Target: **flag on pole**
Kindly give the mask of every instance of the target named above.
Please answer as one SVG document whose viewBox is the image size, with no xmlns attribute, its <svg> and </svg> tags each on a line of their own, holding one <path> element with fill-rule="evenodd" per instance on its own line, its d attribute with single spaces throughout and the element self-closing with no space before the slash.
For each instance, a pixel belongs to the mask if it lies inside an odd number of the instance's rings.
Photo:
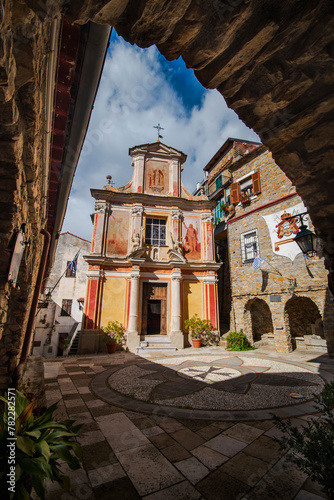
<svg viewBox="0 0 334 500">
<path fill-rule="evenodd" d="M 265 261 L 259 256 L 256 256 L 254 259 L 252 266 L 253 271 L 254 270 L 258 270 Z"/>
<path fill-rule="evenodd" d="M 78 255 L 76 255 L 72 261 L 68 264 L 68 268 L 72 273 L 76 273 L 77 267 L 77 261 Z"/>
</svg>

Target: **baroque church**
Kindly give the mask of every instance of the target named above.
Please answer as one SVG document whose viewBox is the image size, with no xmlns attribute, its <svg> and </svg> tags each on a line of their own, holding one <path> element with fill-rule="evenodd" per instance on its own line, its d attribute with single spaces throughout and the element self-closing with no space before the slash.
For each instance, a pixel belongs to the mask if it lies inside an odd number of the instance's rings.
<svg viewBox="0 0 334 500">
<path fill-rule="evenodd" d="M 189 345 L 188 334 L 184 328 L 184 321 L 196 313 L 203 319 L 209 319 L 217 331 L 219 323 L 217 297 L 217 272 L 220 266 L 216 261 L 214 248 L 212 214 L 216 202 L 208 200 L 206 196 L 191 196 L 182 185 L 181 174 L 186 158 L 186 154 L 159 142 L 135 146 L 129 150 L 134 170 L 131 181 L 123 187 L 115 188 L 110 184 L 111 177 L 107 176 L 107 184 L 101 189 L 92 189 L 91 194 L 96 199 L 91 251 L 85 258 L 89 265 L 88 280 L 81 337 L 78 352 L 83 353 L 104 351 L 100 329 L 110 321 L 119 321 L 126 327 L 127 348 L 134 353 L 145 347 L 156 346 L 173 349 L 181 349 Z"/>
</svg>

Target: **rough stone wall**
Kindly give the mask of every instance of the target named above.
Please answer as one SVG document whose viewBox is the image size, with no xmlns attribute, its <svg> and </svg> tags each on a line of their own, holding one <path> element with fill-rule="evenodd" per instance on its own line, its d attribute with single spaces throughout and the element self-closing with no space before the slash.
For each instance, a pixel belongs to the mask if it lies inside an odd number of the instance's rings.
<svg viewBox="0 0 334 500">
<path fill-rule="evenodd" d="M 7 387 L 19 356 L 28 318 L 29 308 L 34 290 L 44 238 L 40 234 L 40 230 L 43 225 L 43 209 L 44 195 L 43 184 L 45 172 L 43 160 L 44 122 L 45 104 L 44 97 L 46 70 L 46 54 L 49 36 L 49 26 L 42 23 L 34 13 L 22 2 L 9 0 L 4 3 L 4 14 L 0 38 L 0 174 L 1 178 L 0 193 L 0 231 L 1 235 L 0 246 L 0 390 Z M 28 244 L 24 253 L 19 273 L 18 288 L 14 289 L 7 281 L 11 257 L 17 234 L 24 222 L 26 224 L 25 240 Z"/>
<path fill-rule="evenodd" d="M 266 302 L 271 311 L 277 350 L 291 350 L 291 338 L 285 322 L 285 305 L 291 296 L 288 290 L 289 278 L 296 279 L 297 284 L 295 292 L 298 297 L 308 297 L 316 304 L 324 320 L 324 331 L 330 353 L 333 345 L 333 332 L 326 324 L 326 318 L 334 315 L 333 301 L 330 293 L 327 289 L 327 273 L 323 265 L 323 258 L 319 256 L 313 257 L 308 260 L 307 267 L 302 253 L 297 255 L 293 262 L 287 257 L 279 256 L 273 252 L 268 227 L 262 216 L 291 207 L 301 202 L 300 196 L 296 195 L 270 206 L 257 211 L 251 211 L 295 192 L 294 188 L 291 183 L 272 159 L 270 153 L 263 148 L 250 154 L 248 159 L 243 159 L 235 165 L 233 172 L 233 182 L 253 170 L 260 170 L 261 193 L 245 207 L 237 205 L 235 217 L 228 223 L 228 236 L 230 252 L 231 285 L 235 326 L 237 330 L 243 328 L 248 337 L 252 339 L 251 319 L 250 314 L 245 316 L 246 307 L 250 299 L 259 298 Z M 258 230 L 259 247 L 261 257 L 267 261 L 257 272 L 252 269 L 252 263 L 242 263 L 241 244 L 241 234 L 254 229 Z M 272 302 L 270 295 L 280 295 L 280 302 Z M 242 218 L 237 218 L 245 214 L 249 214 Z"/>
</svg>

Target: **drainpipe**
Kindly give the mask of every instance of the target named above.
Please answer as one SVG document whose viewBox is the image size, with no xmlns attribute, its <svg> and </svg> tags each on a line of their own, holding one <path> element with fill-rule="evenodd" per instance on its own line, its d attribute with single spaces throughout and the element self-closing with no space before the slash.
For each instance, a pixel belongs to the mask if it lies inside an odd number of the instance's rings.
<svg viewBox="0 0 334 500">
<path fill-rule="evenodd" d="M 51 237 L 50 233 L 44 229 L 41 229 L 40 233 L 44 236 L 44 245 L 42 254 L 37 278 L 28 321 L 23 345 L 20 358 L 20 361 L 16 368 L 12 377 L 12 381 L 15 387 L 16 387 L 21 377 L 26 360 L 28 355 L 32 337 L 33 329 L 40 291 L 43 279 L 45 272 L 49 249 Z"/>
</svg>

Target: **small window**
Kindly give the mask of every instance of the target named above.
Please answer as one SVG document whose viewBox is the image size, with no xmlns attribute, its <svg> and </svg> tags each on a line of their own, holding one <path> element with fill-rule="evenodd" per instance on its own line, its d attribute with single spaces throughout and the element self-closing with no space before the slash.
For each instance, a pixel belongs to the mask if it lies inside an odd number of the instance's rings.
<svg viewBox="0 0 334 500">
<path fill-rule="evenodd" d="M 259 253 L 259 249 L 257 229 L 241 234 L 241 242 L 242 262 L 245 263 L 252 262 Z"/>
<path fill-rule="evenodd" d="M 73 261 L 67 261 L 67 267 L 65 277 L 68 278 L 75 278 L 76 276 L 76 267 L 73 263 Z"/>
<path fill-rule="evenodd" d="M 63 316 L 71 316 L 72 300 L 73 299 L 63 299 L 62 302 L 62 307 L 60 315 Z"/>
<path fill-rule="evenodd" d="M 215 183 L 215 189 L 217 190 L 222 187 L 222 174 L 221 174 L 216 178 Z"/>
<path fill-rule="evenodd" d="M 146 218 L 146 224 L 145 243 L 149 245 L 160 246 L 166 245 L 166 219 Z"/>
<path fill-rule="evenodd" d="M 261 191 L 260 178 L 259 171 L 256 171 L 245 178 L 238 182 L 231 183 L 231 200 L 233 204 L 240 202 L 243 197 L 247 196 L 249 197 L 253 195 L 258 195 Z"/>
</svg>

